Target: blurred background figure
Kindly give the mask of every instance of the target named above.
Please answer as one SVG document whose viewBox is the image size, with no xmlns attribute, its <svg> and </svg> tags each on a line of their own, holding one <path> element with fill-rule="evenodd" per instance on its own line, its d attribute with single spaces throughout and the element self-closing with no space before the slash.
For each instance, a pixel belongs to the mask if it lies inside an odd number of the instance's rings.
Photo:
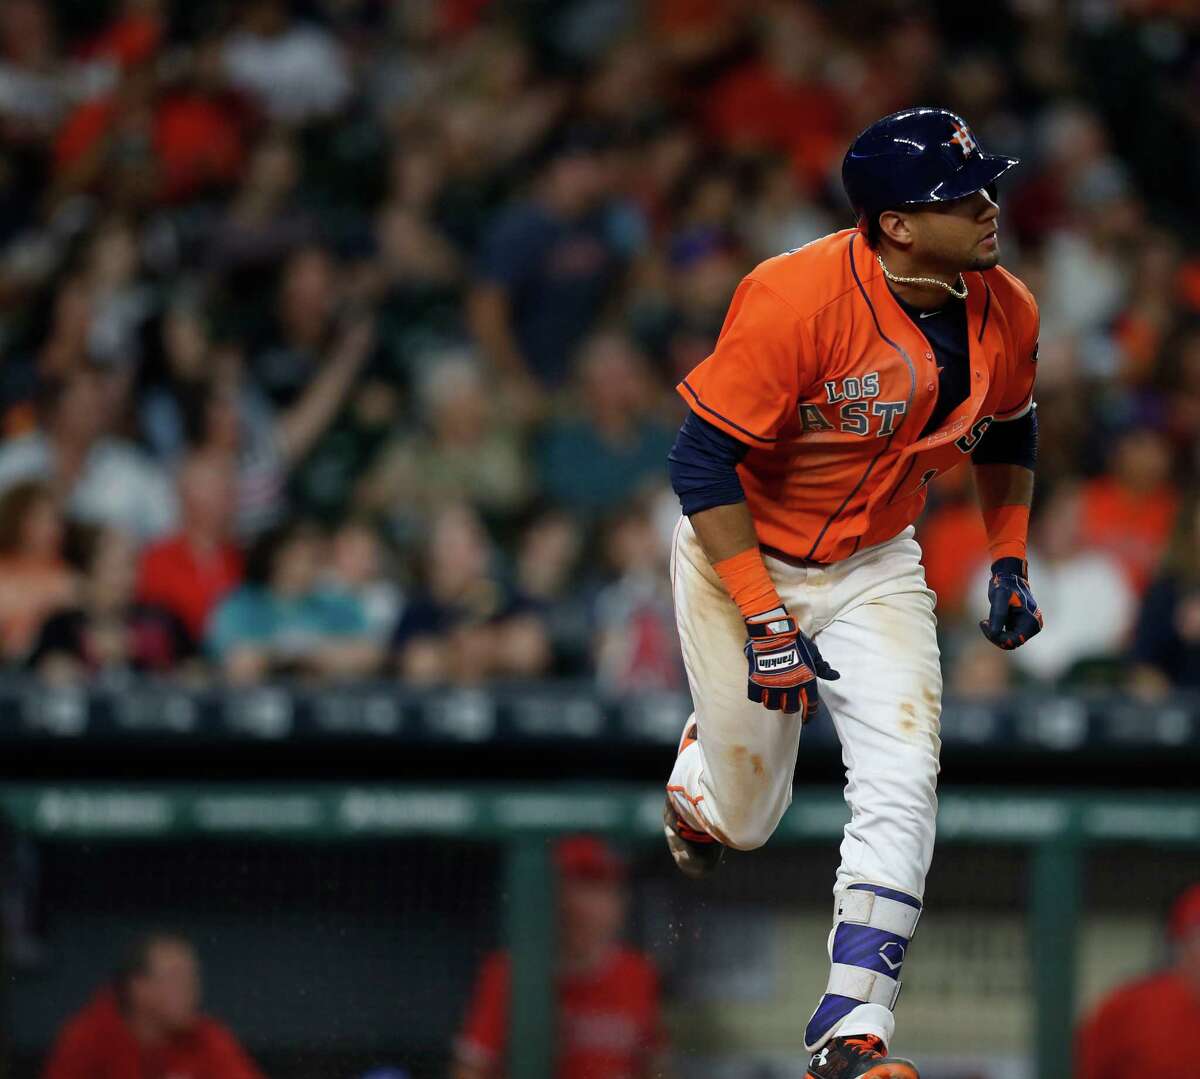
<svg viewBox="0 0 1200 1079">
<path fill-rule="evenodd" d="M 136 674 L 185 673 L 197 650 L 182 620 L 169 610 L 137 599 L 137 548 L 135 539 L 117 528 L 101 526 L 80 534 L 82 580 L 75 603 L 47 617 L 28 657 L 27 665 L 52 682 L 120 681 Z"/>
<path fill-rule="evenodd" d="M 1195 1060 L 1178 1060 L 1178 1046 L 1172 1035 L 1164 1038 L 1163 1033 L 1200 1031 L 1200 883 L 1178 896 L 1166 923 L 1169 963 L 1163 971 L 1115 988 L 1083 1022 L 1077 1036 L 1076 1079 L 1125 1079 L 1166 1068 L 1179 1076 L 1200 1077 L 1200 1065 Z"/>
<path fill-rule="evenodd" d="M 611 577 L 596 596 L 596 661 L 599 687 L 613 694 L 677 689 L 684 684 L 667 569 L 669 557 L 647 509 L 639 503 L 613 517 L 605 531 L 605 554 Z"/>
<path fill-rule="evenodd" d="M 231 1079 L 263 1079 L 259 1071 L 226 1027 L 200 1012 L 201 987 L 199 963 L 190 941 L 172 934 L 154 931 L 136 941 L 109 984 L 98 991 L 86 1007 L 65 1023 L 43 1071 L 43 1079 L 93 1079 L 100 1075 L 116 1079 L 162 1079 L 184 1075 Z"/>
<path fill-rule="evenodd" d="M 212 614 L 206 643 L 228 679 L 241 686 L 284 674 L 322 676 L 340 679 L 368 676 L 378 668 L 382 652 L 371 634 L 366 612 L 359 598 L 347 591 L 331 589 L 321 583 L 320 570 L 326 549 L 325 539 L 314 525 L 298 521 L 266 533 L 253 547 L 246 562 L 246 583 L 228 595 Z"/>
<path fill-rule="evenodd" d="M 467 504 L 457 503 L 444 506 L 433 519 L 422 554 L 415 588 L 396 629 L 393 642 L 400 676 L 406 682 L 421 686 L 453 684 L 471 685 L 497 678 L 531 677 L 548 670 L 551 660 L 550 644 L 535 608 L 517 603 L 514 592 L 496 571 L 493 551 L 478 515 Z"/>
<path fill-rule="evenodd" d="M 382 451 L 371 472 L 359 483 L 357 504 L 366 511 L 387 516 L 401 536 L 416 531 L 441 505 L 466 500 L 475 506 L 492 522 L 510 523 L 527 502 L 533 485 L 521 428 L 508 413 L 496 379 L 488 377 L 469 352 L 431 355 L 418 387 L 419 425 L 399 431 Z"/>
<path fill-rule="evenodd" d="M 553 855 L 557 874 L 558 924 L 558 975 L 555 989 L 558 1024 L 556 1076 L 560 1079 L 650 1079 L 664 1075 L 666 1043 L 661 1020 L 658 975 L 644 955 L 620 943 L 627 907 L 625 863 L 602 841 L 589 836 L 575 836 L 558 841 Z M 456 1043 L 452 1079 L 490 1079 L 504 1074 L 511 981 L 510 959 L 505 953 L 489 956 L 481 967 L 464 1024 Z"/>
<path fill-rule="evenodd" d="M 24 661 L 48 615 L 73 603 L 78 589 L 78 576 L 64 559 L 65 528 L 58 505 L 49 486 L 35 481 L 25 481 L 14 485 L 0 497 L 0 653 L 5 664 Z"/>
<path fill-rule="evenodd" d="M 239 26 L 226 42 L 223 59 L 231 81 L 257 99 L 272 119 L 295 124 L 337 113 L 351 92 L 349 75 L 342 52 L 335 39 L 319 26 L 296 20 L 286 0 L 252 0 L 241 6 Z"/>
<path fill-rule="evenodd" d="M 49 483 L 63 503 L 70 518 L 79 522 L 125 529 L 142 540 L 160 537 L 174 526 L 178 512 L 173 490 L 163 469 L 134 445 L 109 433 L 114 422 L 111 377 L 89 368 L 81 368 L 45 384 L 40 405 L 41 429 L 0 445 L 0 492 L 20 480 L 38 480 Z"/>
<path fill-rule="evenodd" d="M 623 254 L 611 215 L 612 177 L 605 155 L 605 137 L 596 131 L 580 129 L 568 132 L 549 149 L 531 200 L 518 203 L 498 217 L 485 239 L 469 308 L 472 327 L 497 372 L 520 392 L 529 407 L 536 405 L 546 391 L 559 387 L 568 379 L 573 355 L 580 338 L 593 326 L 618 279 Z"/>
<path fill-rule="evenodd" d="M 328 566 L 324 581 L 331 589 L 344 591 L 356 601 L 364 612 L 368 635 L 384 648 L 389 644 L 405 603 L 405 595 L 396 578 L 396 570 L 377 529 L 365 518 L 349 518 L 337 530 L 330 539 Z"/>
<path fill-rule="evenodd" d="M 197 647 L 203 642 L 211 610 L 242 580 L 243 556 L 233 541 L 235 478 L 231 460 L 214 454 L 198 452 L 189 456 L 178 469 L 178 488 L 181 511 L 181 531 L 147 547 L 142 553 L 138 575 L 138 594 L 141 601 L 163 607 L 181 621 Z"/>
<path fill-rule="evenodd" d="M 1110 452 L 1105 474 L 1085 482 L 1081 488 L 1079 512 L 1080 541 L 1085 547 L 1110 554 L 1123 568 L 1130 588 L 1138 595 L 1143 593 L 1165 550 L 1179 504 L 1178 492 L 1172 479 L 1169 446 L 1163 435 L 1152 427 L 1138 425 L 1117 433 Z"/>
<path fill-rule="evenodd" d="M 582 517 L 591 518 L 616 511 L 646 489 L 663 483 L 663 462 L 674 439 L 674 431 L 661 421 L 663 404 L 654 387 L 646 361 L 623 334 L 611 332 L 594 335 L 582 345 L 578 364 L 577 415 L 550 422 L 537 452 L 542 485 L 548 497 Z"/>
<path fill-rule="evenodd" d="M 1200 688 L 1200 502 L 1193 491 L 1180 509 L 1168 553 L 1158 575 L 1145 594 L 1133 637 L 1132 656 L 1135 665 L 1132 676 L 1133 688 L 1148 697 L 1161 697 L 1173 686 Z"/>
</svg>

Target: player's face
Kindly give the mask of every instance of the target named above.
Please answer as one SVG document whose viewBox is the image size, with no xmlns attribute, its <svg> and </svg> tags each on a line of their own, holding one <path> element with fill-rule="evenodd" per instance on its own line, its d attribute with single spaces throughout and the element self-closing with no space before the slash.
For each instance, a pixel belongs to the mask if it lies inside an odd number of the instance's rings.
<svg viewBox="0 0 1200 1079">
<path fill-rule="evenodd" d="M 997 226 L 999 207 L 987 191 L 982 190 L 964 198 L 923 207 L 908 217 L 913 240 L 911 254 L 921 264 L 954 273 L 970 270 L 986 270 L 998 265 L 999 249 Z"/>
<path fill-rule="evenodd" d="M 623 887 L 616 881 L 567 878 L 560 886 L 561 928 L 564 946 L 568 952 L 578 955 L 585 955 L 603 950 L 612 944 L 620 934 L 625 915 L 626 900 Z"/>
<path fill-rule="evenodd" d="M 189 947 L 172 942 L 163 942 L 156 946 L 151 954 L 146 972 L 133 983 L 134 1006 L 160 1028 L 170 1031 L 186 1030 L 194 1022 L 199 1009 L 200 991 L 199 965 Z"/>
</svg>

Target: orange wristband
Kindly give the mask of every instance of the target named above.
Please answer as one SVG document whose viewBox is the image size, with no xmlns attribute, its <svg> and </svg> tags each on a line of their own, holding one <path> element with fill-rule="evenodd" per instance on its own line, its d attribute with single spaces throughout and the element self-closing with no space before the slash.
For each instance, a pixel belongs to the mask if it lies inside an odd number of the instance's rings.
<svg viewBox="0 0 1200 1079">
<path fill-rule="evenodd" d="M 1027 538 L 1030 515 L 1030 507 L 1023 505 L 1005 505 L 983 510 L 983 520 L 989 540 L 989 548 L 993 561 L 1005 557 L 1016 557 L 1022 561 L 1026 559 Z"/>
<path fill-rule="evenodd" d="M 727 591 L 746 619 L 751 619 L 775 608 L 784 606 L 768 574 L 759 549 L 755 546 L 713 564 Z"/>
</svg>

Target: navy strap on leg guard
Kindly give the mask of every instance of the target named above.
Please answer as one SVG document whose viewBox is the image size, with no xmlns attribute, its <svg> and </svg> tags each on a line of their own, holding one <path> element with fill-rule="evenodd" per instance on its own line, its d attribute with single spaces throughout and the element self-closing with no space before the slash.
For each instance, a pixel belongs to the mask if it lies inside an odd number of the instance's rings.
<svg viewBox="0 0 1200 1079">
<path fill-rule="evenodd" d="M 901 988 L 900 974 L 907 948 L 915 932 L 922 908 L 920 900 L 901 891 L 867 883 L 856 883 L 835 895 L 834 926 L 830 946 L 831 969 L 827 989 L 805 1030 L 805 1048 L 814 1053 L 849 1013 L 862 1004 L 877 1004 L 893 1010 Z"/>
</svg>

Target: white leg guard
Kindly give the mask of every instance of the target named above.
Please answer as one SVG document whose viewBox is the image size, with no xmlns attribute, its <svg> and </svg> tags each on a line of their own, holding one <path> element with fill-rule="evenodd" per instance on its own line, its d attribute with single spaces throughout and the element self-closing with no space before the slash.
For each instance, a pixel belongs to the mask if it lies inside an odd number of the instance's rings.
<svg viewBox="0 0 1200 1079">
<path fill-rule="evenodd" d="M 831 971 L 826 991 L 805 1031 L 805 1048 L 814 1053 L 833 1035 L 874 1034 L 888 1044 L 894 1030 L 893 1010 L 901 988 L 900 974 L 906 952 L 920 918 L 921 901 L 899 890 L 863 882 L 853 884 L 835 896 L 834 928 L 830 943 Z"/>
</svg>

